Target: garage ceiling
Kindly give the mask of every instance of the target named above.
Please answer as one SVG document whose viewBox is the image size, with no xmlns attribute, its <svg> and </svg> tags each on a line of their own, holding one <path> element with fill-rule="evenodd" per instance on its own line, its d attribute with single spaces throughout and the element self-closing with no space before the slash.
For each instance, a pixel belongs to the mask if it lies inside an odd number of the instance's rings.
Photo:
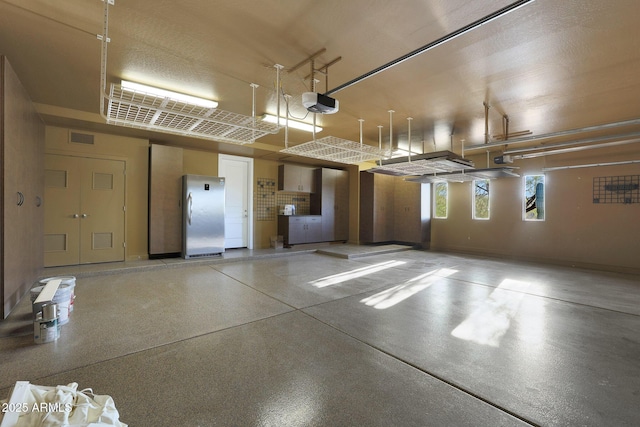
<svg viewBox="0 0 640 427">
<path fill-rule="evenodd" d="M 394 146 L 406 149 L 410 116 L 412 148 L 415 152 L 449 150 L 485 143 L 485 109 L 482 103 L 488 103 L 489 143 L 504 133 L 504 115 L 508 116 L 510 133 L 530 131 L 532 136 L 640 118 L 640 8 L 636 0 L 535 0 L 419 55 L 331 94 L 341 103 L 338 114 L 317 116 L 317 121 L 324 129 L 317 138 L 331 136 L 359 142 L 359 119 L 363 119 L 364 143 L 378 147 L 380 125 L 385 146 L 389 143 L 390 109 L 392 114 Z M 319 52 L 313 63 L 316 69 L 333 62 L 326 74 L 316 73 L 318 93 L 332 90 L 513 3 L 505 0 L 407 0 L 390 2 L 386 0 L 207 1 L 203 0 L 118 0 L 109 8 L 108 83 L 118 83 L 124 79 L 217 100 L 220 109 L 244 115 L 252 115 L 252 83 L 256 84 L 256 115 L 276 112 L 277 99 L 275 63 L 283 65 L 281 88 L 290 98 L 290 113 L 295 117 L 305 117 L 300 95 L 310 89 L 311 62 L 303 62 Z M 101 43 L 96 36 L 103 33 L 104 3 L 99 0 L 0 0 L 0 53 L 7 56 L 47 124 L 149 138 L 155 142 L 279 160 L 284 158 L 284 131 L 260 138 L 255 144 L 243 146 L 106 125 L 99 114 L 100 97 Z M 589 132 L 582 136 L 640 131 L 640 124 Z M 312 140 L 311 133 L 289 130 L 289 146 Z M 293 72 L 287 71 L 299 63 L 305 63 Z"/>
</svg>

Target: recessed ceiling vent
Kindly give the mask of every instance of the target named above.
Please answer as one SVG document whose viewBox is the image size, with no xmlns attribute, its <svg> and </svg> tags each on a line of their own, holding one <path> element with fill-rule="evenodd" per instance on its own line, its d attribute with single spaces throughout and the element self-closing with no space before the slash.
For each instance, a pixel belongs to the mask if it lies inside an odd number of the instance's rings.
<svg viewBox="0 0 640 427">
<path fill-rule="evenodd" d="M 92 134 L 88 134 L 72 131 L 70 131 L 69 136 L 69 141 L 70 143 L 74 143 L 92 145 L 94 144 L 94 135 Z"/>
</svg>

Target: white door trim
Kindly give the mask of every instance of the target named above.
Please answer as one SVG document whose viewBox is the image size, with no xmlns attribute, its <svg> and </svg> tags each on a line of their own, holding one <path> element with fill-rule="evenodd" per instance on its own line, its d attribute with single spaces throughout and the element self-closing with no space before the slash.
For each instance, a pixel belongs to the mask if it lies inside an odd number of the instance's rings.
<svg viewBox="0 0 640 427">
<path fill-rule="evenodd" d="M 250 158 L 230 155 L 223 154 L 219 154 L 218 159 L 218 170 L 221 170 L 221 164 L 228 160 L 247 163 L 247 192 L 248 214 L 248 231 L 247 229 L 248 236 L 247 249 L 253 249 L 254 245 L 254 231 L 253 196 L 254 188 L 253 179 L 254 163 L 254 159 Z"/>
</svg>

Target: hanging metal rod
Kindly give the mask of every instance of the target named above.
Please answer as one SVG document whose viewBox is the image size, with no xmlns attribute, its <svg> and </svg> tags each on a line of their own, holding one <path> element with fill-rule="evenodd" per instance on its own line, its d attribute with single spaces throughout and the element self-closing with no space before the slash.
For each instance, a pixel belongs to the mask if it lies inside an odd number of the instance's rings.
<svg viewBox="0 0 640 427">
<path fill-rule="evenodd" d="M 444 36 L 402 56 L 383 65 L 358 77 L 337 87 L 326 92 L 325 95 L 330 95 L 349 87 L 390 68 L 443 44 L 500 17 L 525 5 L 536 0 L 521 0 L 513 3 Z"/>
</svg>

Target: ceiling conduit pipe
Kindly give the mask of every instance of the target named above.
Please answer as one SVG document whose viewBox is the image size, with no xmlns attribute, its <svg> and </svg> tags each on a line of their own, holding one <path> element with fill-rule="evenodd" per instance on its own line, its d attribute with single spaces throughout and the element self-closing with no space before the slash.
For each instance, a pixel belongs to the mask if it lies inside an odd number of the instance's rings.
<svg viewBox="0 0 640 427">
<path fill-rule="evenodd" d="M 389 158 L 392 158 L 393 154 L 393 147 L 392 143 L 393 131 L 392 117 L 393 117 L 394 110 L 388 110 L 390 119 L 389 139 Z"/>
<path fill-rule="evenodd" d="M 107 122 L 108 120 L 107 114 L 105 112 L 105 102 L 108 98 L 107 93 L 107 79 L 106 75 L 107 57 L 107 44 L 111 41 L 108 36 L 109 18 L 109 4 L 113 4 L 113 0 L 104 0 L 103 23 L 103 35 L 97 35 L 97 39 L 101 41 L 101 61 L 100 84 L 100 114 Z"/>
<path fill-rule="evenodd" d="M 501 147 L 507 144 L 511 145 L 515 144 L 531 142 L 565 136 L 569 136 L 574 134 L 605 130 L 623 126 L 627 126 L 640 125 L 640 118 L 629 120 L 605 124 L 586 127 L 550 133 L 546 134 L 529 136 L 520 138 L 515 138 L 508 141 L 501 141 L 493 143 L 472 145 L 467 147 L 467 151 L 484 150 L 489 147 Z"/>
<path fill-rule="evenodd" d="M 411 160 L 412 151 L 411 138 L 411 122 L 413 119 L 412 117 L 408 117 L 407 119 L 408 123 L 408 153 L 409 151 L 408 159 L 409 163 Z"/>
<path fill-rule="evenodd" d="M 288 94 L 284 94 L 285 102 L 286 113 L 285 118 L 285 149 L 288 149 L 288 140 L 289 120 L 289 103 L 292 96 Z"/>
<path fill-rule="evenodd" d="M 489 108 L 490 108 L 487 102 L 483 102 L 485 114 L 485 144 L 489 144 L 489 133 L 488 120 Z"/>
<path fill-rule="evenodd" d="M 255 142 L 255 138 L 256 116 L 256 90 L 259 86 L 258 84 L 252 83 L 250 85 L 252 89 L 252 119 L 254 131 L 253 129 L 252 134 L 252 142 Z M 279 110 L 278 112 L 278 117 L 279 115 Z"/>
<path fill-rule="evenodd" d="M 382 125 L 378 125 L 379 143 L 379 149 L 382 154 L 382 130 L 383 126 Z M 379 165 L 380 167 L 382 164 L 382 158 L 380 158 Z"/>
<path fill-rule="evenodd" d="M 544 168 L 541 170 L 544 172 L 562 170 L 569 169 L 586 168 L 591 167 L 614 166 L 620 165 L 635 164 L 640 163 L 640 160 L 631 160 L 627 161 L 623 161 L 602 163 L 586 164 L 580 165 L 564 166 Z"/>
<path fill-rule="evenodd" d="M 324 93 L 328 96 L 358 83 L 364 80 L 423 53 L 456 38 L 485 24 L 509 13 L 536 0 L 521 0 L 513 3 L 446 35 L 419 48 L 385 64 L 354 79 Z"/>
<path fill-rule="evenodd" d="M 587 150 L 612 146 L 623 145 L 638 142 L 640 142 L 640 131 L 622 135 L 598 137 L 563 143 L 552 145 L 527 148 L 510 150 L 505 151 L 503 154 L 508 155 L 512 155 L 515 153 L 526 153 L 513 156 L 514 159 L 522 159 L 538 157 L 554 154 Z M 581 144 L 590 144 L 588 145 L 579 145 Z M 620 140 L 621 137 L 625 139 Z"/>
<path fill-rule="evenodd" d="M 280 104 L 281 84 L 281 76 L 280 78 L 281 71 L 284 67 L 283 66 L 279 64 L 275 64 L 273 68 L 276 68 L 276 84 L 277 104 L 277 108 L 276 106 L 277 112 L 277 127 L 280 128 L 280 114 L 281 108 Z M 288 116 L 288 112 L 287 110 L 287 114 Z"/>
</svg>

